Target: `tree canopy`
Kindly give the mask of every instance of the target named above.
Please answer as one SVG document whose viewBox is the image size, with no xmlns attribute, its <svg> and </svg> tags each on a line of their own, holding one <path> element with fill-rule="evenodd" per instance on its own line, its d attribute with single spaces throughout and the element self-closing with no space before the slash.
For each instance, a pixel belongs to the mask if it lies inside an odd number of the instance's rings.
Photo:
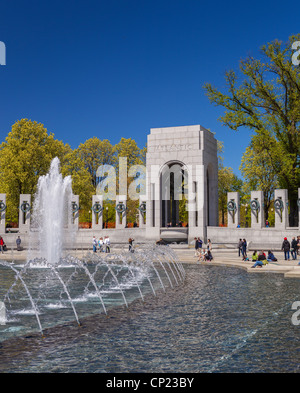
<svg viewBox="0 0 300 393">
<path fill-rule="evenodd" d="M 11 131 L 4 142 L 0 144 L 0 188 L 2 192 L 7 194 L 8 219 L 15 220 L 18 214 L 19 198 L 19 194 L 35 194 L 39 176 L 44 175 L 48 172 L 50 165 L 52 159 L 56 156 L 62 159 L 65 154 L 71 150 L 70 146 L 66 145 L 62 142 L 55 139 L 52 133 L 49 134 L 46 128 L 40 123 L 26 119 L 22 119 L 14 124 Z"/>
<path fill-rule="evenodd" d="M 292 43 L 300 40 L 300 35 L 291 37 L 286 44 L 277 40 L 261 47 L 262 56 L 258 60 L 251 56 L 240 62 L 239 74 L 232 70 L 225 72 L 226 92 L 222 92 L 208 83 L 204 87 L 210 102 L 225 109 L 225 114 L 219 119 L 223 124 L 233 130 L 248 128 L 258 141 L 265 157 L 268 157 L 268 163 L 276 175 L 279 187 L 288 189 L 290 202 L 290 225 L 294 225 L 297 218 L 297 210 L 298 187 L 300 183 L 300 68 L 292 63 L 293 52 Z"/>
<path fill-rule="evenodd" d="M 120 157 L 126 157 L 128 166 L 143 164 L 145 157 L 145 148 L 140 149 L 134 140 L 122 138 L 114 147 L 108 139 L 101 140 L 96 137 L 91 138 L 80 144 L 77 149 L 72 149 L 69 145 L 55 139 L 54 134 L 47 131 L 43 124 L 27 119 L 22 119 L 13 125 L 5 140 L 0 146 L 0 192 L 7 194 L 7 221 L 17 221 L 18 216 L 19 194 L 35 194 L 39 176 L 46 174 L 49 170 L 52 158 L 59 157 L 61 165 L 62 176 L 72 175 L 72 192 L 80 197 L 81 220 L 89 221 L 92 201 L 92 197 L 96 192 L 98 183 L 102 179 L 97 176 L 97 168 L 102 165 L 112 165 L 118 173 L 118 161 Z M 137 201 L 128 201 L 128 217 L 133 223 L 136 219 Z M 105 219 L 112 219 L 116 210 L 107 203 L 109 216 Z M 133 180 L 129 179 L 128 184 Z"/>
</svg>

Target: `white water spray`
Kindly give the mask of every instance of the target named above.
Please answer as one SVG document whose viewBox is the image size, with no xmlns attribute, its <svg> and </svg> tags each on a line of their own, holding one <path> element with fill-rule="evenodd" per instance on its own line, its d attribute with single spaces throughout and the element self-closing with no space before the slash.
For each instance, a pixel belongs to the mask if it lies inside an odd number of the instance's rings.
<svg viewBox="0 0 300 393">
<path fill-rule="evenodd" d="M 70 175 L 64 178 L 60 172 L 60 162 L 57 157 L 52 160 L 49 172 L 48 174 L 39 178 L 33 209 L 33 224 L 37 232 L 35 235 L 38 235 L 38 247 L 39 257 L 46 259 L 48 263 L 56 265 L 62 256 L 63 247 L 66 242 L 70 241 L 70 231 L 66 229 L 68 215 L 72 214 L 71 202 L 72 192 L 72 180 Z"/>
</svg>

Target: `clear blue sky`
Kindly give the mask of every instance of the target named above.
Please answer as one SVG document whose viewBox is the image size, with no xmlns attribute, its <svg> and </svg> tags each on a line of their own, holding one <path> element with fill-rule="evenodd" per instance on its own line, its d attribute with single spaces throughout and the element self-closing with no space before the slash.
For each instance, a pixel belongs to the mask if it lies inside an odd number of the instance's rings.
<svg viewBox="0 0 300 393">
<path fill-rule="evenodd" d="M 145 145 L 149 128 L 199 124 L 216 132 L 216 138 L 225 143 L 224 164 L 233 168 L 235 173 L 240 175 L 238 168 L 243 153 L 250 140 L 250 132 L 245 130 L 237 133 L 222 126 L 218 120 L 224 109 L 212 106 L 205 95 L 203 84 L 210 82 L 222 89 L 224 85 L 224 70 L 238 68 L 239 60 L 250 54 L 260 56 L 259 47 L 275 39 L 286 41 L 290 35 L 299 33 L 299 1 L 243 1 L 157 0 L 102 0 L 94 1 L 2 0 L 0 7 L 0 40 L 6 44 L 7 56 L 7 66 L 0 66 L 0 141 L 4 140 L 12 125 L 22 117 L 40 122 L 59 139 L 75 148 L 87 139 L 96 136 L 102 139 L 108 138 L 114 145 L 122 137 L 135 139 L 141 148 Z"/>
</svg>

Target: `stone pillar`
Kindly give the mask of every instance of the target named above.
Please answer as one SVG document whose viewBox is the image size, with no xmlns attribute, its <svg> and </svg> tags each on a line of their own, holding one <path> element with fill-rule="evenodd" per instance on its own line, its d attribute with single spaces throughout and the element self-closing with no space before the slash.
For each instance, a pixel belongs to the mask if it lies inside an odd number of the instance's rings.
<svg viewBox="0 0 300 393">
<path fill-rule="evenodd" d="M 119 229 L 126 228 L 127 222 L 127 217 L 126 204 L 127 200 L 126 196 L 117 196 L 116 203 L 116 208 L 117 208 L 119 204 L 123 204 L 125 206 L 125 210 L 122 212 L 118 212 L 116 209 L 116 229 Z"/>
<path fill-rule="evenodd" d="M 103 226 L 103 196 L 101 195 L 93 195 L 92 198 L 92 229 L 101 230 L 102 230 Z"/>
<path fill-rule="evenodd" d="M 0 232 L 1 234 L 5 233 L 6 219 L 6 194 L 0 194 Z"/>
<path fill-rule="evenodd" d="M 275 196 L 274 202 L 275 216 L 275 228 L 278 229 L 286 229 L 288 226 L 288 193 L 286 189 L 276 189 L 275 192 L 274 196 Z"/>
<path fill-rule="evenodd" d="M 78 230 L 79 226 L 79 195 L 72 195 L 71 200 L 71 213 L 69 218 L 69 222 L 68 224 L 69 228 L 72 228 Z"/>
<path fill-rule="evenodd" d="M 196 226 L 197 222 L 196 218 L 197 204 L 197 183 L 196 179 L 192 178 L 192 173 L 189 177 L 188 196 L 188 215 L 189 229 L 190 233 L 193 231 Z M 194 237 L 197 235 L 196 231 Z"/>
<path fill-rule="evenodd" d="M 19 230 L 21 233 L 28 232 L 30 231 L 30 227 L 31 209 L 31 195 L 29 194 L 22 194 L 20 195 L 19 216 Z"/>
<path fill-rule="evenodd" d="M 146 224 L 146 212 L 141 211 L 142 208 L 146 206 L 146 201 L 145 197 L 140 197 L 139 200 L 139 228 L 145 228 Z"/>
<path fill-rule="evenodd" d="M 207 235 L 207 202 L 206 195 L 207 189 L 206 191 L 205 173 L 205 169 L 204 165 L 197 165 L 196 174 L 196 180 L 197 190 L 196 188 L 197 195 L 196 218 L 196 227 L 198 234 L 196 237 L 200 236 L 203 241 L 206 241 Z M 190 241 L 192 238 L 192 232 L 190 235 Z"/>
<path fill-rule="evenodd" d="M 250 203 L 251 215 L 251 228 L 257 229 L 261 229 L 265 226 L 264 205 L 264 198 L 263 191 L 251 191 L 251 199 Z"/>
<path fill-rule="evenodd" d="M 240 196 L 238 192 L 230 192 L 228 193 L 227 194 L 227 207 L 228 215 L 227 213 L 228 221 L 228 227 L 231 228 L 237 228 L 237 227 L 240 223 Z"/>
</svg>

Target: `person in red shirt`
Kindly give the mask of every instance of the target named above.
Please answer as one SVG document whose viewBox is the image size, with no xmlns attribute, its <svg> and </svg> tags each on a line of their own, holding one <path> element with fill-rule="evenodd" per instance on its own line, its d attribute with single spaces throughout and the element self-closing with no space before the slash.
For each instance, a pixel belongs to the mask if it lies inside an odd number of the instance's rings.
<svg viewBox="0 0 300 393">
<path fill-rule="evenodd" d="M 4 243 L 3 239 L 0 235 L 0 250 L 2 253 L 3 255 L 4 251 L 3 253 Z"/>
</svg>

